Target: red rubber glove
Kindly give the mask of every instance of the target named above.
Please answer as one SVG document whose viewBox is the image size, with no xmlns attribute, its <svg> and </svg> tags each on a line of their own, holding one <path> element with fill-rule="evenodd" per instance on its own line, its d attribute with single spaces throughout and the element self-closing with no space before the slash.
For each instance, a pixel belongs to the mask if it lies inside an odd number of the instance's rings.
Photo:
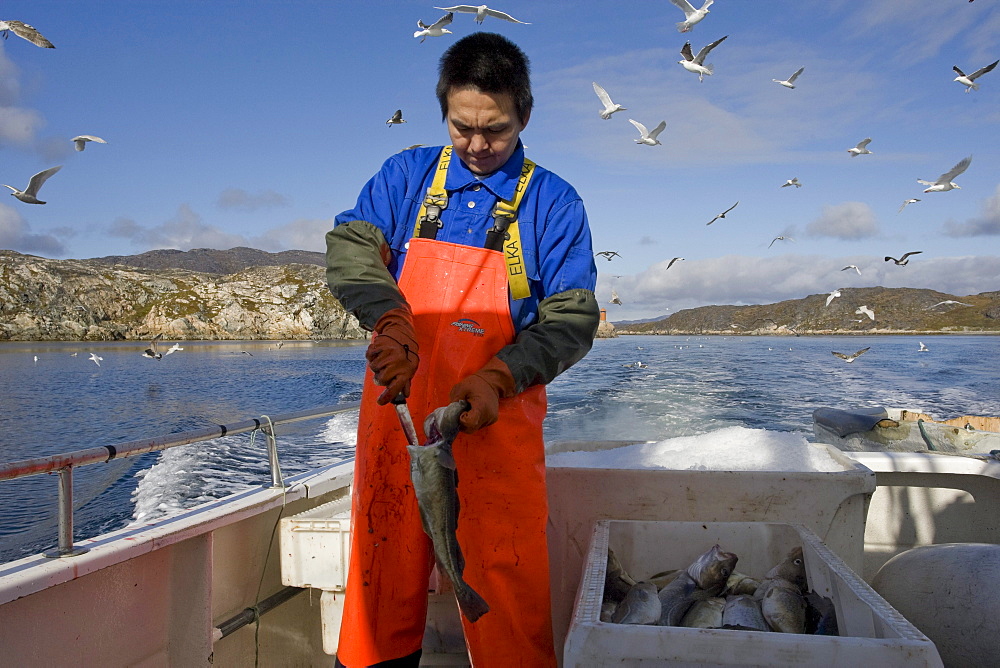
<svg viewBox="0 0 1000 668">
<path fill-rule="evenodd" d="M 493 357 L 478 371 L 466 377 L 454 385 L 449 396 L 451 402 L 463 400 L 470 404 L 470 409 L 459 416 L 460 429 L 466 433 L 472 433 L 484 427 L 494 424 L 499 419 L 499 399 L 513 397 L 516 393 L 516 384 L 508 366 L 497 357 Z"/>
<path fill-rule="evenodd" d="M 377 398 L 377 404 L 385 405 L 400 393 L 408 397 L 410 392 L 410 383 L 419 365 L 418 346 L 411 313 L 409 308 L 397 308 L 386 312 L 375 324 L 373 339 L 366 352 L 366 358 L 374 374 L 375 383 L 387 387 Z"/>
</svg>

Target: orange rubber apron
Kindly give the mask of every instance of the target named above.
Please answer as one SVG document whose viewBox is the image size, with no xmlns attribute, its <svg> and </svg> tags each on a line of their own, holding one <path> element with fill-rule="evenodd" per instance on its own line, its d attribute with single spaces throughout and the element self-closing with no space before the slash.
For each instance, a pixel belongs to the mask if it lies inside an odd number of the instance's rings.
<svg viewBox="0 0 1000 668">
<path fill-rule="evenodd" d="M 546 539 L 547 505 L 542 423 L 546 410 L 545 389 L 540 384 L 500 403 L 498 422 L 473 434 L 460 433 L 452 448 L 458 471 L 460 508 L 457 537 L 465 559 L 464 579 L 487 601 L 491 610 L 473 624 L 461 617 L 474 667 L 555 666 L 550 607 L 548 551 Z M 434 559 L 430 540 L 423 531 L 412 486 L 406 441 L 392 405 L 378 406 L 374 401 L 383 388 L 375 386 L 370 368 L 366 373 L 361 404 L 352 501 L 352 546 L 337 659 L 349 668 L 355 668 L 410 655 L 421 648 L 426 619 L 428 582 Z M 399 285 L 413 311 L 421 361 L 407 402 L 423 444 L 422 422 L 433 409 L 449 403 L 449 391 L 457 381 L 481 368 L 495 353 L 515 339 L 509 307 L 504 253 L 429 239 L 411 238 Z"/>
</svg>

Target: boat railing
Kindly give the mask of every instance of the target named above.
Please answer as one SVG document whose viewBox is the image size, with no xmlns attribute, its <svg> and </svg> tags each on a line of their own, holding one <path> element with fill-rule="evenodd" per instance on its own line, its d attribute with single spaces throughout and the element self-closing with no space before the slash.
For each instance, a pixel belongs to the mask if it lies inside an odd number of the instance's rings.
<svg viewBox="0 0 1000 668">
<path fill-rule="evenodd" d="M 0 464 L 0 481 L 47 473 L 58 473 L 58 511 L 59 521 L 58 548 L 44 554 L 49 557 L 69 557 L 87 552 L 87 548 L 75 547 L 73 543 L 73 468 L 85 465 L 103 463 L 230 435 L 259 431 L 266 436 L 268 459 L 271 476 L 271 488 L 284 488 L 278 458 L 275 427 L 292 423 L 323 418 L 357 409 L 361 402 L 345 402 L 333 406 L 316 408 L 273 416 L 261 416 L 226 425 L 216 425 L 206 428 L 175 433 L 158 437 L 96 447 L 32 459 Z"/>
</svg>

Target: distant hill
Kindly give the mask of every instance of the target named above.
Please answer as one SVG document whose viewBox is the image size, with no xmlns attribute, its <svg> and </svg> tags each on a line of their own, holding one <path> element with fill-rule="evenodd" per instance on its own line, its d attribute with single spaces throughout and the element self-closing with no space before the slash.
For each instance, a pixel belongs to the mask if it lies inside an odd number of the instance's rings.
<svg viewBox="0 0 1000 668">
<path fill-rule="evenodd" d="M 228 250 L 201 248 L 184 251 L 172 249 L 155 250 L 135 255 L 124 256 L 116 255 L 89 259 L 84 262 L 94 262 L 105 265 L 122 265 L 153 270 L 172 269 L 182 269 L 204 273 L 226 275 L 236 273 L 252 267 L 279 266 L 298 264 L 325 266 L 325 257 L 323 253 L 303 250 L 291 250 L 272 253 L 247 247 L 236 247 Z"/>
<path fill-rule="evenodd" d="M 968 332 L 1000 333 L 1000 291 L 988 292 L 970 296 L 957 296 L 928 289 L 871 287 L 867 288 L 840 288 L 841 295 L 826 306 L 827 293 L 770 304 L 743 306 L 707 306 L 683 310 L 654 322 L 626 324 L 614 322 L 616 334 L 789 334 L 842 334 L 945 333 Z M 876 313 L 874 321 L 855 311 L 864 304 Z M 941 304 L 947 301 L 963 303 Z"/>
</svg>

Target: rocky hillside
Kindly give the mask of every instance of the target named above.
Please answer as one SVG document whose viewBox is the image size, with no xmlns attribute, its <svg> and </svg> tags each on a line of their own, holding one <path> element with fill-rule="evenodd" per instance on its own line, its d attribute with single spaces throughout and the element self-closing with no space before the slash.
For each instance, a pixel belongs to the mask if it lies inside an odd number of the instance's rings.
<svg viewBox="0 0 1000 668">
<path fill-rule="evenodd" d="M 366 334 L 330 293 L 325 282 L 324 268 L 313 264 L 286 264 L 282 266 L 252 266 L 230 273 L 209 273 L 174 268 L 146 269 L 94 260 L 53 260 L 0 250 L 0 340 L 144 340 L 163 332 L 165 339 L 237 340 L 324 339 L 364 338 Z"/>
<path fill-rule="evenodd" d="M 237 247 L 226 250 L 201 248 L 184 251 L 169 249 L 154 250 L 135 255 L 125 256 L 105 256 L 87 261 L 108 265 L 122 265 L 150 269 L 186 269 L 191 271 L 216 274 L 232 274 L 251 267 L 268 266 L 282 266 L 290 264 L 300 264 L 325 266 L 325 257 L 323 253 L 300 250 L 290 250 L 273 253 L 246 247 Z"/>
<path fill-rule="evenodd" d="M 821 294 L 772 304 L 745 306 L 709 306 L 682 310 L 660 321 L 615 325 L 618 334 L 830 334 L 959 333 L 973 332 L 1000 333 L 1000 292 L 989 292 L 971 296 L 957 296 L 926 289 L 872 287 L 868 288 L 841 288 L 841 295 L 826 306 L 827 294 Z M 855 311 L 864 304 L 876 314 L 874 321 Z M 940 304 L 949 300 L 962 303 Z"/>
</svg>

